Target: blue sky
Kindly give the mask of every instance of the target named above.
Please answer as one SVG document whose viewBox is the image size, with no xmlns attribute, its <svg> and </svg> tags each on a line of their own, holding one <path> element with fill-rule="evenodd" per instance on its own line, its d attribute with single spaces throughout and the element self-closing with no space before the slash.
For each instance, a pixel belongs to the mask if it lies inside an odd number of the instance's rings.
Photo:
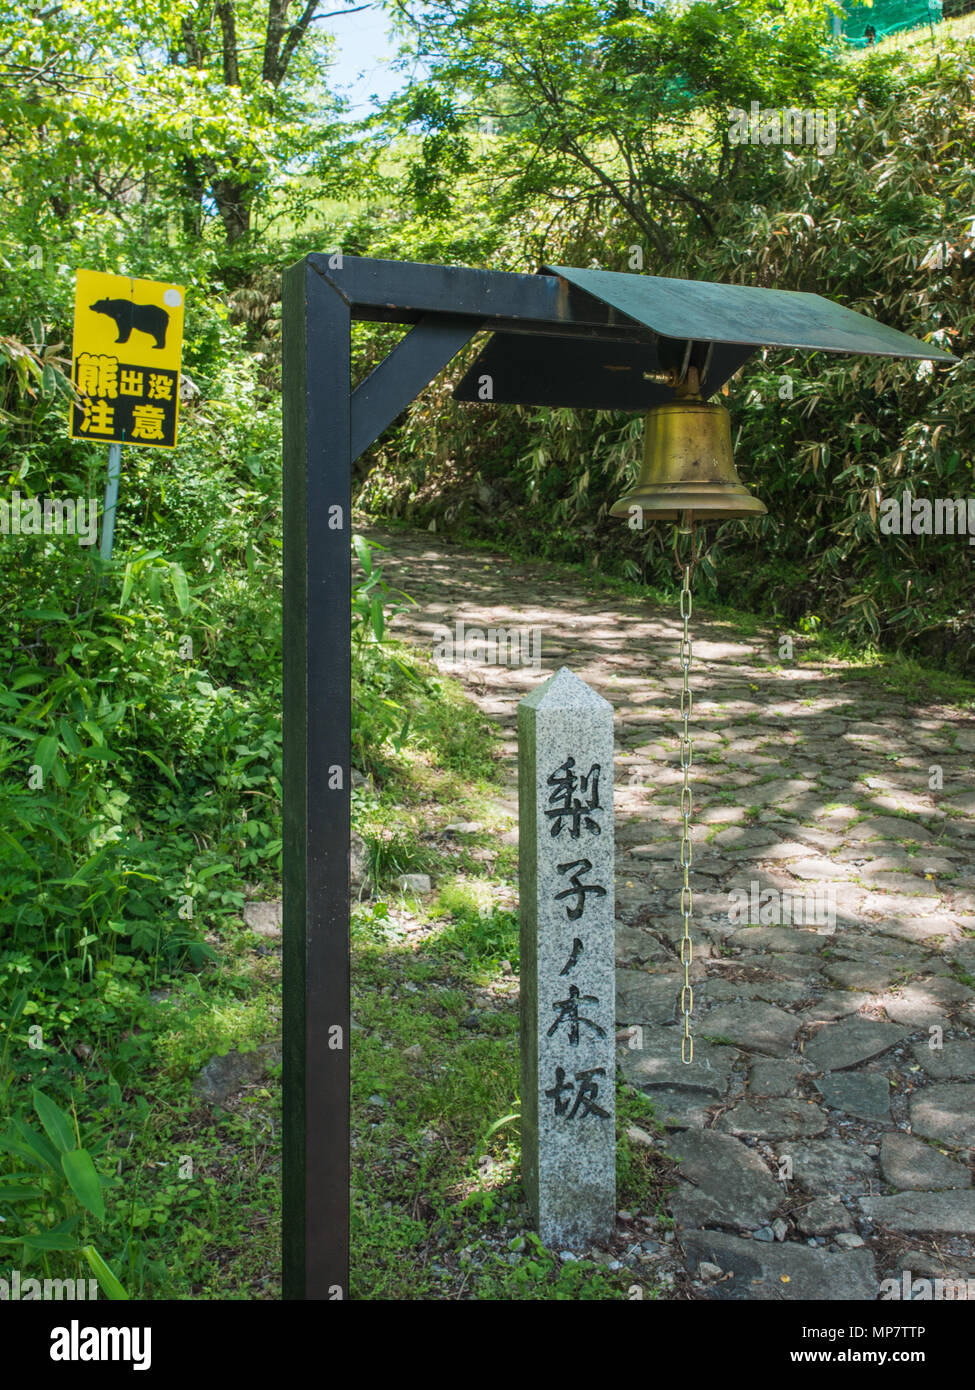
<svg viewBox="0 0 975 1390">
<path fill-rule="evenodd" d="M 378 4 L 359 12 L 323 20 L 323 27 L 335 37 L 337 48 L 335 61 L 330 70 L 331 88 L 348 97 L 352 106 L 348 119 L 360 118 L 369 113 L 373 94 L 383 100 L 406 82 L 405 74 L 392 72 L 387 61 L 395 55 L 398 42 L 388 36 L 392 20 Z"/>
</svg>

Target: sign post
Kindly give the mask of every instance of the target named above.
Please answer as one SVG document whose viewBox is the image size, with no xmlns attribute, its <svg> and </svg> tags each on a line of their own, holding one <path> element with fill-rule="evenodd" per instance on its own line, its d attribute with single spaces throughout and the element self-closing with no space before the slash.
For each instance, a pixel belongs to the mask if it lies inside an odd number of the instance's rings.
<svg viewBox="0 0 975 1390">
<path fill-rule="evenodd" d="M 111 560 L 114 532 L 115 513 L 118 495 L 121 460 L 121 443 L 112 443 L 109 448 L 108 473 L 103 511 L 103 519 L 100 546 L 100 558 L 104 561 Z"/>
</svg>

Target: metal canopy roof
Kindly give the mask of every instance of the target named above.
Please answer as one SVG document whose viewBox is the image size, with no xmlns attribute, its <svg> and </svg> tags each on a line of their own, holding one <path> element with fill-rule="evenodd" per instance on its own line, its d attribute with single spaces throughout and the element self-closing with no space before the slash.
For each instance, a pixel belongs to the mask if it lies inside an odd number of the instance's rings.
<svg viewBox="0 0 975 1390">
<path fill-rule="evenodd" d="M 812 293 L 547 265 L 534 277 L 519 277 L 527 301 L 532 281 L 558 285 L 557 305 L 569 316 L 606 314 L 601 338 L 566 338 L 530 316 L 536 311 L 526 305 L 524 321 L 509 318 L 495 331 L 453 391 L 454 399 L 479 403 L 483 378 L 491 378 L 493 403 L 643 411 L 675 396 L 673 387 L 646 380 L 644 374 L 665 367 L 698 366 L 703 397 L 712 396 L 760 348 L 769 347 L 926 360 L 950 364 L 959 361 L 954 355 Z"/>
<path fill-rule="evenodd" d="M 675 339 L 741 344 L 756 347 L 780 347 L 955 362 L 953 355 L 812 293 L 703 282 L 561 266 L 543 267 L 541 272 L 556 275 L 660 335 Z"/>
</svg>

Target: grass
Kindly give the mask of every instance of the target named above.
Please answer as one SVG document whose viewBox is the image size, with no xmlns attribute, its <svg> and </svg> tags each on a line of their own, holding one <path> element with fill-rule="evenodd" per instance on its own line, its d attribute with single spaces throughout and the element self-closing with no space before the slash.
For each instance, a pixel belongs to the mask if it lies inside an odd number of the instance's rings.
<svg viewBox="0 0 975 1390">
<path fill-rule="evenodd" d="M 634 1279 L 632 1271 L 612 1271 L 588 1259 L 564 1265 L 532 1235 L 519 1182 L 517 1011 L 511 1000 L 482 1014 L 475 1029 L 465 1029 L 463 1017 L 472 1002 L 471 988 L 481 960 L 473 950 L 443 966 L 418 953 L 373 946 L 356 950 L 355 1009 L 363 1030 L 354 1034 L 353 1297 L 374 1299 L 549 1298 L 619 1299 Z M 628 1201 L 642 1191 L 649 1202 L 648 1163 L 629 1151 L 625 1135 L 621 1136 L 620 1201 Z M 411 978 L 420 985 L 411 1000 L 402 988 Z"/>
<path fill-rule="evenodd" d="M 905 30 L 892 34 L 881 40 L 874 47 L 874 51 L 888 53 L 924 44 L 930 45 L 934 48 L 942 46 L 949 41 L 957 41 L 975 32 L 975 14 L 968 14 L 946 19 L 934 26 L 932 35 L 932 25 L 925 23 L 909 30 Z"/>
<path fill-rule="evenodd" d="M 92 1239 L 131 1297 L 153 1299 L 257 1299 L 278 1297 L 280 1083 L 273 1075 L 252 1085 L 228 1110 L 212 1110 L 193 1092 L 193 1075 L 210 1056 L 253 1047 L 276 1029 L 280 984 L 278 964 L 255 950 L 252 934 L 242 929 L 223 941 L 220 962 L 202 973 L 171 977 L 154 997 L 145 995 L 127 1030 L 98 1033 L 78 1027 L 74 1050 L 52 1047 L 38 1051 L 27 1078 L 14 1061 L 14 1084 L 28 1080 L 77 1118 L 82 1139 L 108 1185 L 105 1192 L 106 1220 Z M 68 1276 L 67 1257 L 21 1251 L 13 1262 L 26 1269 L 39 1261 L 46 1275 Z M 51 1214 L 43 1208 L 27 1227 L 41 1230 Z"/>
<path fill-rule="evenodd" d="M 649 1264 L 619 1241 L 597 1258 L 564 1262 L 533 1235 L 520 1181 L 519 1116 L 517 850 L 498 841 L 511 818 L 497 803 L 504 790 L 492 732 L 457 682 L 441 678 L 433 666 L 401 650 L 414 675 L 393 678 L 390 698 L 410 700 L 413 737 L 395 747 L 388 742 L 374 752 L 353 795 L 354 827 L 366 842 L 372 896 L 354 905 L 352 924 L 352 1297 L 363 1299 L 613 1299 L 657 1296 Z M 149 1299 L 266 1300 L 280 1297 L 281 1067 L 264 1053 L 280 1036 L 281 948 L 231 919 L 207 935 L 215 956 L 200 971 L 167 975 L 152 992 L 140 976 L 126 998 L 128 1027 L 89 1028 L 75 1054 L 63 1042 L 33 1058 L 28 1078 L 16 1047 L 1 1058 L 9 1083 L 22 1094 L 25 1078 L 78 1117 L 82 1135 L 105 1179 L 107 1215 L 96 1246 L 131 1296 Z M 625 1131 L 634 1122 L 651 1135 L 657 1130 L 650 1103 L 621 1087 L 618 1118 L 619 1201 L 641 1224 L 641 1239 L 662 1233 L 661 1205 L 672 1166 L 652 1147 L 632 1145 Z M 211 1058 L 260 1050 L 262 1059 L 218 1107 L 202 1098 L 196 1078 Z M 400 894 L 395 877 L 410 870 L 431 873 L 437 888 L 432 894 Z M 75 1275 L 66 1256 L 43 1254 L 44 1274 Z M 482 829 L 463 835 L 442 833 L 452 821 L 475 821 Z M 33 1227 L 51 1216 L 41 1208 Z"/>
<path fill-rule="evenodd" d="M 503 790 L 495 740 L 457 683 L 436 677 L 436 698 L 415 712 L 418 728 L 430 720 L 425 753 L 405 753 L 386 764 L 385 776 L 359 808 L 361 833 L 394 836 L 400 852 L 395 861 L 378 864 L 373 900 L 359 904 L 353 916 L 353 1140 L 351 1297 L 362 1299 L 621 1299 L 636 1284 L 647 1299 L 658 1294 L 640 1264 L 609 1269 L 611 1258 L 563 1262 L 533 1235 L 520 1181 L 518 1005 L 518 921 L 512 899 L 518 851 L 497 841 L 510 819 L 496 804 Z M 652 1106 L 621 1087 L 618 1105 L 619 1204 L 657 1226 L 668 1165 L 655 1150 L 632 1146 L 625 1133 L 630 1124 L 654 1131 Z M 435 892 L 420 898 L 397 899 L 390 876 L 404 860 L 422 864 L 435 878 Z M 463 836 L 444 836 L 443 826 L 459 820 L 475 821 L 483 829 Z"/>
</svg>

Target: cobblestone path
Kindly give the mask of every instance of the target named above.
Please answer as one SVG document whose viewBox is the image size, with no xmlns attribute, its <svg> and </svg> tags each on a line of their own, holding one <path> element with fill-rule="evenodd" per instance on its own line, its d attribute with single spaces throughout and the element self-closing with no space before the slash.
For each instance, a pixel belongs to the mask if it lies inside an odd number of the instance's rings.
<svg viewBox="0 0 975 1390">
<path fill-rule="evenodd" d="M 968 1279 L 975 1298 L 975 824 L 975 719 L 952 708 L 916 708 L 839 665 L 799 665 L 779 660 L 777 632 L 743 636 L 729 622 L 693 619 L 695 1062 L 682 1065 L 676 1008 L 680 986 L 678 698 L 678 612 L 602 592 L 568 570 L 463 549 L 437 536 L 369 528 L 366 534 L 389 547 L 383 566 L 419 604 L 397 620 L 397 631 L 430 653 L 439 627 L 540 629 L 541 667 L 461 662 L 447 667 L 503 731 L 510 793 L 503 804 L 516 815 L 516 702 L 563 664 L 612 702 L 616 713 L 617 1005 L 622 1073 L 654 1102 L 668 1129 L 668 1152 L 681 1159 L 672 1251 L 704 1296 L 741 1299 L 872 1299 L 893 1294 L 882 1280 L 938 1278 Z"/>
</svg>

